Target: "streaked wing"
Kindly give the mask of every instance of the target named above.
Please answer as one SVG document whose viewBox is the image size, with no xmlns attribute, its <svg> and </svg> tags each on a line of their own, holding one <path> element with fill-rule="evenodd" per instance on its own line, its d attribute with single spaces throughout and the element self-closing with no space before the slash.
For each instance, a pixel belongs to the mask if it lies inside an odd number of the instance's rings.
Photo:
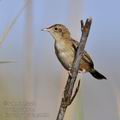
<svg viewBox="0 0 120 120">
<path fill-rule="evenodd" d="M 93 69 L 94 65 L 93 62 L 89 54 L 85 51 L 84 50 L 84 55 L 82 59 L 84 61 L 88 63 L 89 63 L 89 64 Z M 79 42 L 74 40 L 75 39 L 71 39 L 72 43 L 73 41 L 73 46 L 75 50 L 76 52 L 77 50 L 77 48 L 79 44 Z"/>
</svg>

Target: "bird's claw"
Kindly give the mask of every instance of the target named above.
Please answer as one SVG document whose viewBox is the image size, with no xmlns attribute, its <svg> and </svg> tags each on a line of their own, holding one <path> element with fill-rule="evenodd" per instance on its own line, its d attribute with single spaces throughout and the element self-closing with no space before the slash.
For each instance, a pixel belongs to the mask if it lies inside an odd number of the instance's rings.
<svg viewBox="0 0 120 120">
<path fill-rule="evenodd" d="M 71 68 L 69 68 L 68 72 L 69 76 L 72 76 L 71 72 Z"/>
</svg>

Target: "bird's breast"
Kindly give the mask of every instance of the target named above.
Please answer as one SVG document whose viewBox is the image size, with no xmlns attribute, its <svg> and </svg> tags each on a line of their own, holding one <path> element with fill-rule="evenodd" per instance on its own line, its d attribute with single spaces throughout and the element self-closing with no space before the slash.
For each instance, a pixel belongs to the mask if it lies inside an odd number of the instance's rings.
<svg viewBox="0 0 120 120">
<path fill-rule="evenodd" d="M 66 44 L 63 42 L 59 43 L 56 43 L 55 46 L 55 52 L 59 60 L 64 67 L 65 68 L 68 70 L 70 70 L 68 69 L 72 67 L 73 59 L 74 61 L 75 52 L 72 46 L 68 44 Z"/>
</svg>

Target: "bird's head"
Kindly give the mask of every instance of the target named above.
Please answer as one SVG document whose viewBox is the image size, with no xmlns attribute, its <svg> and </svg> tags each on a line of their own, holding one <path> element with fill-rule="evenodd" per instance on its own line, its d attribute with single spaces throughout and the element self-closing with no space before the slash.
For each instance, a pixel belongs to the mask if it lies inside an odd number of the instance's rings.
<svg viewBox="0 0 120 120">
<path fill-rule="evenodd" d="M 47 28 L 41 30 L 43 31 L 47 31 L 52 35 L 55 40 L 65 39 L 69 39 L 70 37 L 70 32 L 69 31 L 64 25 L 60 24 L 55 24 Z"/>
</svg>

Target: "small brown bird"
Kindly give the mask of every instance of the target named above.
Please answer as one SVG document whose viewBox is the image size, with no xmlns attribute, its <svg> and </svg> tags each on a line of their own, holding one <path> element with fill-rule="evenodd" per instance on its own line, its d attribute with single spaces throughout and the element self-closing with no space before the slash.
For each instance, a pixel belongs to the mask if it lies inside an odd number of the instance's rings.
<svg viewBox="0 0 120 120">
<path fill-rule="evenodd" d="M 53 25 L 47 28 L 41 30 L 44 31 L 48 31 L 53 37 L 55 41 L 54 46 L 56 55 L 59 60 L 65 69 L 69 71 L 71 69 L 75 56 L 76 52 L 79 42 L 75 41 L 71 36 L 69 31 L 64 25 L 60 24 L 57 24 Z M 80 62 L 80 71 L 88 72 L 92 74 L 91 75 L 97 79 L 106 79 L 106 77 L 104 76 L 96 70 L 94 68 L 94 64 L 91 58 L 87 52 L 85 51 L 83 56 Z"/>
</svg>

